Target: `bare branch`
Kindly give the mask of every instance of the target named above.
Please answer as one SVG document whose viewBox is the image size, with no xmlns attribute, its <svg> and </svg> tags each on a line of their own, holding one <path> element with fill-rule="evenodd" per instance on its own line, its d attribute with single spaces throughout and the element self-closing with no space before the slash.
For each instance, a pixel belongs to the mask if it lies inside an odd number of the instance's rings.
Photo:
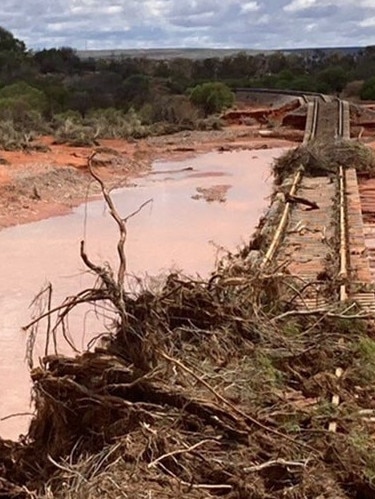
<svg viewBox="0 0 375 499">
<path fill-rule="evenodd" d="M 93 152 L 88 159 L 87 163 L 90 174 L 99 184 L 101 188 L 102 193 L 106 203 L 109 209 L 110 214 L 117 224 L 120 232 L 120 237 L 117 245 L 117 249 L 119 257 L 120 262 L 118 272 L 118 276 L 117 281 L 118 285 L 122 285 L 124 283 L 126 268 L 126 259 L 124 246 L 126 241 L 127 234 L 126 221 L 122 219 L 117 211 L 109 192 L 101 178 L 97 175 L 92 166 L 92 161 L 97 152 Z M 81 244 L 81 256 L 82 254 L 82 242 Z"/>
</svg>

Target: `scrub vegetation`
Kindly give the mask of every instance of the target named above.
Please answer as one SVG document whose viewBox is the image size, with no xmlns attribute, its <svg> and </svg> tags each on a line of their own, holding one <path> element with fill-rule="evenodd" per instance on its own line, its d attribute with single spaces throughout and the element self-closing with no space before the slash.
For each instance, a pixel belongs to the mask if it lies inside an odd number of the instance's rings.
<svg viewBox="0 0 375 499">
<path fill-rule="evenodd" d="M 338 54 L 317 50 L 304 53 L 285 54 L 281 52 L 251 55 L 240 53 L 221 58 L 156 60 L 144 58 L 102 59 L 80 59 L 72 48 L 64 47 L 33 52 L 4 28 L 0 28 L 0 118 L 21 137 L 18 141 L 2 141 L 1 147 L 25 147 L 24 134 L 52 133 L 57 135 L 59 140 L 66 136 L 69 142 L 74 130 L 78 143 L 92 143 L 93 138 L 122 137 L 140 137 L 197 128 L 209 129 L 212 121 L 205 121 L 210 114 L 217 114 L 233 103 L 233 89 L 237 87 L 265 87 L 345 94 L 366 99 L 374 99 L 375 50 L 370 46 L 355 54 L 345 53 Z M 74 115 L 74 126 L 70 120 Z"/>
</svg>

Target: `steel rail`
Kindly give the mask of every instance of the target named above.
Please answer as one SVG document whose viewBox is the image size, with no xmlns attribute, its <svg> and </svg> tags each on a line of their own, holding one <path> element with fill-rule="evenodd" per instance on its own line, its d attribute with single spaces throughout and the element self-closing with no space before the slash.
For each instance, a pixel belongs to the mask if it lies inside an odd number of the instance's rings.
<svg viewBox="0 0 375 499">
<path fill-rule="evenodd" d="M 348 275 L 348 239 L 347 220 L 346 193 L 346 177 L 344 168 L 340 165 L 338 174 L 339 176 L 339 194 L 340 198 L 339 205 L 339 215 L 340 237 L 340 268 L 338 276 L 341 282 L 339 292 L 340 302 L 342 303 L 346 301 L 348 297 L 346 282 Z M 331 402 L 333 406 L 338 407 L 340 404 L 340 396 L 336 393 L 331 396 Z M 328 430 L 331 432 L 337 432 L 337 420 L 329 421 Z M 342 368 L 338 367 L 335 371 L 335 375 L 338 381 L 341 378 L 344 372 Z M 342 101 L 338 102 L 341 108 Z M 343 114 L 341 114 L 341 119 L 343 118 Z"/>
<path fill-rule="evenodd" d="M 318 127 L 319 107 L 319 103 L 317 99 L 314 100 L 313 120 L 311 127 L 310 138 L 310 140 L 314 140 L 316 138 Z"/>
<path fill-rule="evenodd" d="M 272 240 L 269 248 L 260 264 L 260 268 L 263 269 L 267 264 L 271 262 L 274 256 L 279 245 L 286 226 L 288 221 L 289 214 L 291 209 L 291 202 L 287 201 L 284 208 L 283 213 Z M 296 174 L 293 181 L 289 194 L 290 196 L 294 196 L 296 192 L 297 188 L 302 176 L 302 172 L 300 169 Z"/>
<path fill-rule="evenodd" d="M 339 128 L 340 133 L 340 137 L 344 138 L 344 101 L 342 100 L 340 100 L 340 108 L 339 112 L 340 126 L 340 130 Z"/>
<path fill-rule="evenodd" d="M 346 198 L 345 194 L 346 182 L 344 169 L 341 165 L 339 168 L 339 215 L 340 237 L 340 268 L 338 276 L 342 282 L 340 286 L 340 301 L 344 301 L 347 299 L 346 280 L 348 276 L 348 262 L 347 253 L 348 255 L 347 246 L 348 241 L 347 220 Z"/>
</svg>

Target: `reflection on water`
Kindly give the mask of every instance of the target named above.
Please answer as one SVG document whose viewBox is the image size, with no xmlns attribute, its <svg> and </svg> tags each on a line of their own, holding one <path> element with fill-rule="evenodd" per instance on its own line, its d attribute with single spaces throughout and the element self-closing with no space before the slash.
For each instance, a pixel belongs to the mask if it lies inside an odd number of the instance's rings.
<svg viewBox="0 0 375 499">
<path fill-rule="evenodd" d="M 213 269 L 218 245 L 232 250 L 243 241 L 247 241 L 267 205 L 272 185 L 269 167 L 273 158 L 282 153 L 280 149 L 253 152 L 212 153 L 182 162 L 156 162 L 154 168 L 159 174 L 151 174 L 136 180 L 136 186 L 113 192 L 113 198 L 121 215 L 126 216 L 149 199 L 153 200 L 135 217 L 128 221 L 127 267 L 128 273 L 140 275 L 156 275 L 171 268 L 181 270 L 187 274 L 205 276 Z M 30 388 L 25 360 L 25 335 L 19 330 L 30 318 L 29 304 L 44 283 L 51 280 L 56 291 L 55 304 L 66 296 L 75 293 L 92 283 L 79 258 L 79 242 L 85 236 L 89 256 L 93 261 L 116 263 L 115 244 L 117 240 L 116 228 L 101 200 L 77 207 L 72 214 L 26 225 L 6 229 L 0 232 L 1 271 L 0 294 L 0 383 L 1 393 L 0 418 L 14 413 L 27 412 Z M 26 430 L 28 417 L 19 417 L 0 421 L 0 435 L 13 439 Z M 85 314 L 79 326 L 74 328 L 76 344 L 81 347 L 89 337 L 81 334 L 86 328 L 92 335 L 102 331 L 103 326 Z M 225 203 L 216 201 L 208 202 L 203 198 L 193 199 L 198 190 L 226 185 Z M 37 354 L 43 356 L 42 339 Z"/>
</svg>

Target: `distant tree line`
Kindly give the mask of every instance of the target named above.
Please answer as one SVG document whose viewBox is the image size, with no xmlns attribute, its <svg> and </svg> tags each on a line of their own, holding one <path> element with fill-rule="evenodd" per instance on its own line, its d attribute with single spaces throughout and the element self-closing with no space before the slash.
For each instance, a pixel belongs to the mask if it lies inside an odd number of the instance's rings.
<svg viewBox="0 0 375 499">
<path fill-rule="evenodd" d="M 13 126 L 15 134 L 33 130 L 37 132 L 54 130 L 62 141 L 78 135 L 83 141 L 105 136 L 128 136 L 141 137 L 149 133 L 161 133 L 186 128 L 220 126 L 218 120 L 209 117 L 232 105 L 233 97 L 231 90 L 237 87 L 261 87 L 302 90 L 338 94 L 344 91 L 348 95 L 375 100 L 375 47 L 367 47 L 355 54 L 326 53 L 318 49 L 306 54 L 277 52 L 266 55 L 262 54 L 250 55 L 241 52 L 221 59 L 213 57 L 202 60 L 179 59 L 167 60 L 155 60 L 144 58 L 128 58 L 113 60 L 80 59 L 73 49 L 66 47 L 32 51 L 5 29 L 0 27 L 0 132 L 5 123 Z"/>
</svg>

